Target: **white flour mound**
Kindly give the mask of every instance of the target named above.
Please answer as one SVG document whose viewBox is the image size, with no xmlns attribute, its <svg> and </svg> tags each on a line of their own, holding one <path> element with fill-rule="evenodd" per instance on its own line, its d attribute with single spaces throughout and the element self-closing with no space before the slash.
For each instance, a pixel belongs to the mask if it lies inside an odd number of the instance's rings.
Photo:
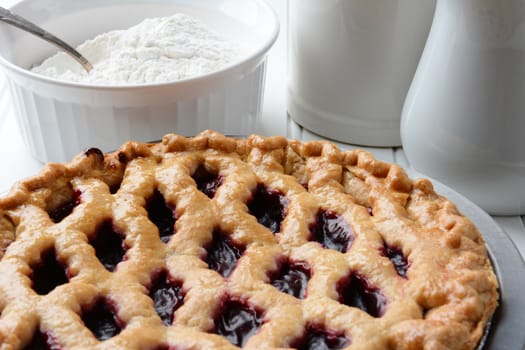
<svg viewBox="0 0 525 350">
<path fill-rule="evenodd" d="M 242 54 L 240 44 L 227 40 L 208 28 L 201 20 L 179 13 L 170 17 L 150 18 L 126 30 L 118 30 L 105 33 L 83 43 L 77 49 L 95 66 L 89 74 L 67 54 L 60 52 L 44 61 L 41 65 L 33 68 L 34 72 L 60 80 L 101 85 L 127 85 L 176 81 L 209 73 L 221 69 L 239 59 Z"/>
</svg>

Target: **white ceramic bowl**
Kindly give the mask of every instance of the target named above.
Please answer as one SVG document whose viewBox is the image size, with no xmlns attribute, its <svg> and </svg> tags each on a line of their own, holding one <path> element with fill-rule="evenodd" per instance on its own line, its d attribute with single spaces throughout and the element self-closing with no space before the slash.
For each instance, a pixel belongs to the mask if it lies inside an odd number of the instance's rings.
<svg viewBox="0 0 525 350">
<path fill-rule="evenodd" d="M 98 86 L 60 81 L 33 73 L 29 69 L 57 51 L 54 46 L 16 28 L 0 22 L 0 67 L 5 71 L 16 109 L 24 140 L 34 156 L 41 161 L 66 161 L 87 147 L 97 147 L 105 151 L 114 149 L 127 140 L 151 141 L 159 139 L 168 132 L 190 135 L 209 128 L 228 134 L 246 134 L 256 131 L 261 108 L 267 52 L 276 40 L 279 29 L 277 15 L 264 0 L 24 0 L 10 10 L 33 21 L 74 46 L 105 32 L 118 29 L 126 29 L 148 18 L 166 16 L 179 12 L 185 13 L 201 20 L 214 30 L 248 48 L 246 55 L 238 61 L 218 71 L 205 75 L 175 82 L 129 86 Z"/>
</svg>

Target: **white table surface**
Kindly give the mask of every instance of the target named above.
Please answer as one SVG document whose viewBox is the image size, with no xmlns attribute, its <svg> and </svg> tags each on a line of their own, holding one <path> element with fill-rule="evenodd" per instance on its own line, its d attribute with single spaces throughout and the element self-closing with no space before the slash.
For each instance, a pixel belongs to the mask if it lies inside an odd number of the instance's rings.
<svg viewBox="0 0 525 350">
<path fill-rule="evenodd" d="M 260 127 L 256 132 L 265 135 L 285 135 L 289 137 L 304 140 L 322 139 L 322 138 L 302 128 L 287 117 L 286 108 L 286 49 L 287 1 L 279 0 L 267 0 L 273 5 L 281 20 L 281 31 L 277 41 L 269 53 L 264 102 Z M 33 175 L 42 167 L 41 163 L 32 158 L 22 141 L 11 102 L 11 98 L 4 83 L 4 78 L 0 73 L 0 160 L 0 193 L 6 192 L 15 181 Z M 517 216 L 501 217 L 492 216 L 495 222 L 509 235 L 519 250 L 522 256 L 525 256 L 525 232 L 524 217 Z M 400 164 L 413 175 L 422 176 L 412 169 L 403 152 L 402 148 L 381 148 L 361 147 L 369 150 L 379 159 Z M 18 0 L 0 0 L 0 6 L 10 6 Z M 336 143 L 342 148 L 353 148 L 358 146 Z"/>
</svg>

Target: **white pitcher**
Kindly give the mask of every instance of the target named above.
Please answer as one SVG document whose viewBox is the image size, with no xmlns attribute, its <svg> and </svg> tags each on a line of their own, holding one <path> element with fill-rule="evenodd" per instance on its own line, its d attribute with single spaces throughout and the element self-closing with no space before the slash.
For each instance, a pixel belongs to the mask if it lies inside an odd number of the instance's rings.
<svg viewBox="0 0 525 350">
<path fill-rule="evenodd" d="M 406 156 L 415 169 L 452 187 L 492 214 L 510 215 L 525 214 L 525 0 L 438 0 L 434 19 L 427 43 L 404 105 L 401 124 L 401 137 Z"/>
<path fill-rule="evenodd" d="M 423 49 L 432 21 L 436 0 L 289 0 L 288 72 L 288 112 L 293 119 L 306 128 L 323 136 L 345 142 L 373 146 L 397 146 L 401 145 L 400 132 L 400 122 L 402 106 Z"/>
</svg>

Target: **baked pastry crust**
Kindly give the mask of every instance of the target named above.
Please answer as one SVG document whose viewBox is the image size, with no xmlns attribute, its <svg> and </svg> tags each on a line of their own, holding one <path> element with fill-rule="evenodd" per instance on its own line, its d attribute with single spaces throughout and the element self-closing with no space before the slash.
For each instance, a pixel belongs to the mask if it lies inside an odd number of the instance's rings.
<svg viewBox="0 0 525 350">
<path fill-rule="evenodd" d="M 170 133 L 157 144 L 129 142 L 109 155 L 92 148 L 66 164 L 48 164 L 34 177 L 18 182 L 0 202 L 0 349 L 23 349 L 39 331 L 46 335 L 48 342 L 65 349 L 235 349 L 231 342 L 214 331 L 218 312 L 227 300 L 237 300 L 259 311 L 263 320 L 259 329 L 243 345 L 247 349 L 293 348 L 312 325 L 344 335 L 349 349 L 381 349 L 402 350 L 425 349 L 475 349 L 498 303 L 498 286 L 482 236 L 470 220 L 461 214 L 449 200 L 435 193 L 430 180 L 410 180 L 401 167 L 374 159 L 370 153 L 362 150 L 343 151 L 326 141 L 300 142 L 280 137 L 249 136 L 245 139 L 233 139 L 212 131 L 206 131 L 190 139 Z M 172 325 L 165 326 L 156 311 L 148 292 L 158 271 L 165 271 L 182 285 L 185 303 L 175 311 Z M 319 209 L 335 213 L 351 227 L 354 239 L 346 251 L 341 252 L 326 248 L 312 239 L 312 227 Z M 257 186 L 262 185 L 283 195 L 286 200 L 285 216 L 277 233 L 273 233 L 250 214 L 248 205 Z M 341 302 L 341 282 L 351 274 L 358 275 L 388 300 L 383 314 L 375 315 Z M 125 257 L 113 271 L 108 271 L 98 259 L 90 243 L 99 226 L 109 220 L 123 236 L 126 248 Z M 305 262 L 311 272 L 304 299 L 300 299 L 279 291 L 270 284 L 269 271 L 275 271 L 284 260 Z M 122 329 L 119 334 L 101 342 L 84 324 L 81 314 L 101 297 L 111 300 Z M 231 275 L 225 277 L 210 268 L 203 258 L 217 230 L 244 250 Z M 69 281 L 41 296 L 33 290 L 32 272 L 51 248 L 66 269 Z M 176 212 L 175 233 L 166 244 L 161 241 L 158 228 L 148 219 L 147 202 L 157 190 Z M 222 182 L 212 199 L 198 189 L 192 176 L 200 165 L 219 175 Z M 398 248 L 407 263 L 405 277 L 383 252 L 386 246 Z M 70 214 L 57 223 L 48 214 L 76 196 L 81 198 Z"/>
</svg>

